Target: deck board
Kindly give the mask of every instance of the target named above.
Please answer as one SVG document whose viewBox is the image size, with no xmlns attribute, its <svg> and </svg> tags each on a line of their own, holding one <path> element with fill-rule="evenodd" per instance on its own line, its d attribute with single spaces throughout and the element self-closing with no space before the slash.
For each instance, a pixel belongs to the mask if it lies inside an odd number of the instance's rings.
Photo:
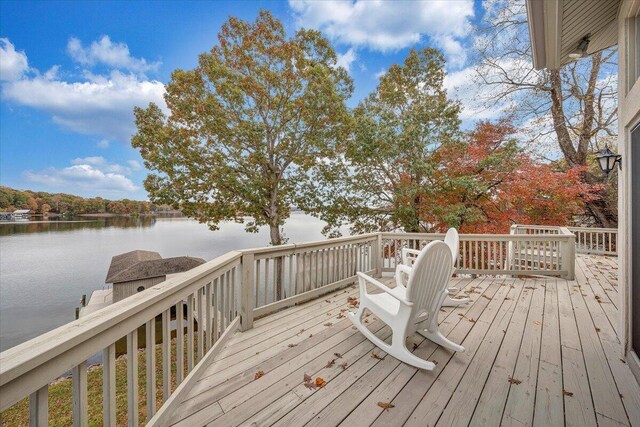
<svg viewBox="0 0 640 427">
<path fill-rule="evenodd" d="M 440 327 L 444 334 L 465 346 L 465 353 L 453 353 L 436 345 L 417 334 L 409 338 L 408 346 L 419 356 L 438 363 L 433 371 L 421 371 L 398 361 L 373 345 L 360 334 L 343 315 L 348 308 L 347 297 L 358 295 L 358 289 L 351 287 L 257 320 L 251 330 L 237 333 L 188 393 L 173 415 L 170 424 L 182 426 L 234 426 L 238 425 L 317 426 L 433 426 L 564 425 L 571 426 L 640 425 L 640 388 L 620 355 L 620 343 L 616 333 L 618 310 L 617 264 L 615 258 L 596 256 L 578 256 L 575 281 L 549 278 L 460 277 L 452 279 L 452 286 L 458 286 L 458 296 L 469 296 L 471 301 L 463 306 L 443 308 L 439 314 Z M 390 340 L 390 328 L 369 314 L 367 326 L 382 339 Z M 303 385 L 304 374 L 323 378 L 327 385 L 311 390 Z M 378 402 L 391 403 L 394 407 L 384 410 Z M 257 371 L 265 374 L 256 379 Z"/>
</svg>

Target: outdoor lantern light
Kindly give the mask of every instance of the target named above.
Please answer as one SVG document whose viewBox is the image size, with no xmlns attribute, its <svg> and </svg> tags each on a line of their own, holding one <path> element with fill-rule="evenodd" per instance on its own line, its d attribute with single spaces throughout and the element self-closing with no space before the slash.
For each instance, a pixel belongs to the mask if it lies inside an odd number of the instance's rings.
<svg viewBox="0 0 640 427">
<path fill-rule="evenodd" d="M 580 41 L 577 47 L 577 49 L 569 54 L 569 57 L 573 59 L 578 59 L 583 57 L 586 53 L 590 42 L 589 35 L 585 35 Z"/>
<path fill-rule="evenodd" d="M 608 145 L 605 145 L 605 148 L 601 151 L 596 156 L 599 166 L 604 173 L 608 175 L 614 168 L 617 162 L 621 170 L 621 156 L 609 150 Z"/>
</svg>

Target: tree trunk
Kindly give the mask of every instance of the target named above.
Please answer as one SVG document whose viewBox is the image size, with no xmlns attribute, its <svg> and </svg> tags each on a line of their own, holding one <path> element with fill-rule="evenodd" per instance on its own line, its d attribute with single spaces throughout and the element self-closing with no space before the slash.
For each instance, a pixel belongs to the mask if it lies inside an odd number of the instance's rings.
<svg viewBox="0 0 640 427">
<path fill-rule="evenodd" d="M 274 260 L 275 276 L 275 281 L 274 285 L 276 288 L 276 301 L 280 301 L 284 297 L 283 286 L 283 273 L 284 263 L 283 257 L 279 257 Z M 275 224 L 270 224 L 270 231 L 271 245 L 276 246 L 282 244 L 282 238 L 279 225 Z"/>
</svg>

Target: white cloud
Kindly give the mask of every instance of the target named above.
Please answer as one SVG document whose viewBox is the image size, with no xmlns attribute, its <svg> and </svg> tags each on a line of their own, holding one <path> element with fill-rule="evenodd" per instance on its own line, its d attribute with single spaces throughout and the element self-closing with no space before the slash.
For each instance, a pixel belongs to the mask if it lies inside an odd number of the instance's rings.
<svg viewBox="0 0 640 427">
<path fill-rule="evenodd" d="M 103 136 L 107 139 L 115 139 L 127 142 L 135 130 L 133 119 L 133 106 L 146 107 L 149 102 L 154 102 L 164 108 L 164 85 L 158 81 L 141 80 L 133 74 L 126 75 L 114 70 L 110 76 L 95 78 L 91 81 L 71 82 L 56 79 L 52 80 L 40 76 L 6 83 L 2 87 L 3 96 L 8 100 L 49 113 L 53 121 L 62 127 L 78 133 Z"/>
<path fill-rule="evenodd" d="M 111 68 L 128 70 L 138 73 L 143 73 L 149 71 L 157 71 L 160 64 L 159 62 L 148 63 L 144 58 L 136 58 L 131 55 L 128 46 L 123 43 L 113 43 L 108 35 L 104 35 L 97 41 L 93 41 L 88 47 L 84 47 L 81 41 L 76 38 L 70 38 L 67 45 L 67 51 L 72 58 L 77 62 L 83 65 L 92 66 L 98 64 L 102 64 Z"/>
<path fill-rule="evenodd" d="M 353 48 L 349 48 L 348 51 L 343 54 L 338 54 L 337 57 L 337 61 L 336 65 L 344 67 L 347 71 L 350 71 L 351 65 L 357 58 L 356 52 Z"/>
<path fill-rule="evenodd" d="M 122 196 L 139 190 L 138 186 L 133 183 L 131 179 L 127 177 L 131 172 L 131 168 L 124 166 L 107 162 L 102 156 L 73 159 L 71 166 L 59 169 L 54 167 L 39 171 L 25 171 L 23 175 L 29 181 L 43 185 L 51 189 L 64 191 L 83 192 L 93 194 L 103 193 Z"/>
<path fill-rule="evenodd" d="M 457 66 L 463 65 L 466 56 L 459 40 L 468 36 L 471 27 L 470 20 L 474 15 L 473 0 L 448 1 L 444 0 L 408 1 L 396 1 L 336 0 L 329 1 L 289 0 L 290 5 L 296 17 L 298 26 L 314 28 L 322 31 L 336 41 L 353 46 L 361 46 L 383 52 L 397 50 L 411 46 L 421 41 L 424 35 L 431 37 L 437 46 L 443 50 L 447 59 Z"/>
<path fill-rule="evenodd" d="M 110 141 L 107 139 L 102 139 L 96 143 L 96 147 L 104 149 L 109 148 L 110 144 Z"/>
<path fill-rule="evenodd" d="M 19 52 L 15 50 L 15 46 L 6 38 L 0 38 L 0 80 L 5 81 L 11 81 L 20 79 L 29 68 L 26 54 L 22 51 Z"/>
<path fill-rule="evenodd" d="M 58 74 L 58 66 L 54 66 L 42 74 L 35 70 L 32 77 L 8 80 L 2 84 L 2 94 L 4 99 L 20 105 L 40 110 L 50 114 L 53 122 L 64 128 L 81 134 L 96 135 L 104 139 L 97 145 L 102 148 L 108 147 L 109 140 L 119 140 L 127 143 L 135 130 L 133 120 L 133 110 L 135 106 L 146 107 L 151 101 L 166 109 L 163 97 L 166 90 L 162 82 L 147 79 L 143 74 L 113 69 L 105 74 L 96 74 L 88 69 L 83 69 L 81 77 L 71 80 L 61 79 Z M 126 48 L 126 55 L 119 53 L 124 45 L 106 44 L 104 36 L 99 43 L 94 42 L 99 48 L 95 54 L 89 48 L 87 60 L 100 61 L 105 64 L 140 71 L 151 66 L 143 60 L 131 58 Z M 8 51 L 15 50 L 7 39 L 3 46 L 9 46 Z M 27 57 L 22 51 L 19 55 L 24 55 L 24 65 L 21 69 L 26 69 Z M 110 49 L 115 52 L 112 56 L 108 55 Z"/>
<path fill-rule="evenodd" d="M 379 80 L 380 78 L 386 74 L 387 70 L 385 68 L 381 68 L 377 73 L 374 74 L 375 78 Z"/>
</svg>

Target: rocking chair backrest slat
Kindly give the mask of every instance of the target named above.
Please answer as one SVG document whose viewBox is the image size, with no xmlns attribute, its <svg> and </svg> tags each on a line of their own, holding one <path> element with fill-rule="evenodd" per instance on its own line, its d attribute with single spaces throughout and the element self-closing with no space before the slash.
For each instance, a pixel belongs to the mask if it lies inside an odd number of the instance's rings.
<svg viewBox="0 0 640 427">
<path fill-rule="evenodd" d="M 457 260 L 459 252 L 459 234 L 455 228 L 449 228 L 445 236 L 444 242 L 448 245 L 452 254 L 454 267 Z"/>
<path fill-rule="evenodd" d="M 414 263 L 407 285 L 407 296 L 409 300 L 414 303 L 414 310 L 418 312 L 433 312 L 439 309 L 440 298 L 445 290 L 449 280 L 453 266 L 452 256 L 452 252 L 449 246 L 445 243 L 441 241 L 433 241 L 426 246 L 421 252 Z"/>
</svg>

